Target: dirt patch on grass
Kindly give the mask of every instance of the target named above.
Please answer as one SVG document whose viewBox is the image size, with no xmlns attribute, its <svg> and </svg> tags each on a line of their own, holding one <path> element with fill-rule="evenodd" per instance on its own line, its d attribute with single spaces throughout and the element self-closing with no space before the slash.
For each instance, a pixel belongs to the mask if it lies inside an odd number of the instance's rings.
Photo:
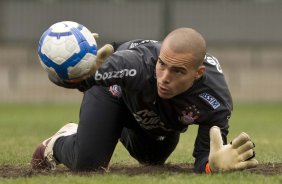
<svg viewBox="0 0 282 184">
<path fill-rule="evenodd" d="M 8 165 L 0 166 L 0 178 L 5 178 L 32 177 L 38 175 L 48 175 L 52 176 L 69 174 L 74 175 L 91 176 L 99 174 L 118 174 L 131 176 L 143 174 L 153 175 L 162 174 L 185 173 L 190 174 L 188 173 L 193 173 L 193 164 L 166 164 L 163 166 L 152 166 L 130 165 L 126 165 L 114 164 L 108 169 L 103 171 L 91 172 L 74 172 L 62 166 L 58 167 L 55 171 L 37 171 L 33 170 L 28 166 L 22 166 Z M 246 172 L 264 175 L 277 175 L 282 174 L 282 163 L 267 163 L 263 164 L 259 164 L 256 168 L 248 169 L 241 172 Z"/>
</svg>

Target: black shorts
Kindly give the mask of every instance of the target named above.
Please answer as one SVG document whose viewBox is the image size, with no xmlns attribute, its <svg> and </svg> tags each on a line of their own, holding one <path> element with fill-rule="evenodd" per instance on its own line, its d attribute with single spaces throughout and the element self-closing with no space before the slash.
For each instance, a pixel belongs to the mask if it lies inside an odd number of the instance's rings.
<svg viewBox="0 0 282 184">
<path fill-rule="evenodd" d="M 133 157 L 143 164 L 163 164 L 165 161 L 175 148 L 179 140 L 179 134 L 177 133 L 166 136 L 161 139 L 155 139 L 149 136 L 143 131 L 127 108 L 119 94 L 114 92 L 119 92 L 121 91 L 112 91 L 107 87 L 93 86 L 92 88 L 85 92 L 81 106 L 80 113 L 80 117 L 77 134 L 61 138 L 56 141 L 54 148 L 54 155 L 57 160 L 73 170 L 95 170 L 105 166 L 106 168 L 109 163 L 117 143 L 119 139 L 121 142 Z"/>
</svg>

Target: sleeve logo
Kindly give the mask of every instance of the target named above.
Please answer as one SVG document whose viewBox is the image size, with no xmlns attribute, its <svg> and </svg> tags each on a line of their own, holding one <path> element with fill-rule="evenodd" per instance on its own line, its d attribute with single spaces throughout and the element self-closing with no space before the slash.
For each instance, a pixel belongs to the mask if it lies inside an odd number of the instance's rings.
<svg viewBox="0 0 282 184">
<path fill-rule="evenodd" d="M 213 96 L 207 93 L 203 93 L 198 96 L 201 98 L 209 104 L 213 109 L 217 109 L 220 105 L 220 104 L 217 99 L 213 97 Z"/>
</svg>

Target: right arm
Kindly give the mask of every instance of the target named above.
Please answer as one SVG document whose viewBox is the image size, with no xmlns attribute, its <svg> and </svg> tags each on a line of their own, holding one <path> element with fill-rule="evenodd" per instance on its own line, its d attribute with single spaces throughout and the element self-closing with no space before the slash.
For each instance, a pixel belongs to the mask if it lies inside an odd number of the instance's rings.
<svg viewBox="0 0 282 184">
<path fill-rule="evenodd" d="M 134 42 L 116 42 L 111 44 L 114 48 L 116 52 L 110 55 L 100 67 L 96 70 L 95 74 L 82 81 L 75 83 L 71 83 L 57 79 L 53 78 L 49 75 L 49 79 L 54 83 L 59 86 L 72 89 L 76 88 L 81 91 L 85 91 L 90 88 L 94 85 L 98 85 L 109 86 L 116 84 L 130 90 L 138 90 L 142 89 L 141 81 L 145 81 L 149 78 L 154 74 L 155 66 L 158 56 L 159 47 L 160 45 L 154 42 L 145 42 L 141 40 L 138 40 Z"/>
</svg>

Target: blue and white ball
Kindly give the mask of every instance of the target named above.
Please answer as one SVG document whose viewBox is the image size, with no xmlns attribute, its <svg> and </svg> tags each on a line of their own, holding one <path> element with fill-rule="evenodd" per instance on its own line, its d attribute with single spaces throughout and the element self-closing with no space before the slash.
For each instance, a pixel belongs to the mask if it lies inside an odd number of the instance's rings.
<svg viewBox="0 0 282 184">
<path fill-rule="evenodd" d="M 64 80 L 73 80 L 85 78 L 87 76 L 91 73 L 91 70 L 96 63 L 97 46 L 96 41 L 91 32 L 84 26 L 78 23 L 70 21 L 62 21 L 54 24 L 45 31 L 41 37 L 39 43 L 38 49 L 38 53 L 41 64 L 46 71 L 53 76 L 58 77 Z"/>
</svg>

